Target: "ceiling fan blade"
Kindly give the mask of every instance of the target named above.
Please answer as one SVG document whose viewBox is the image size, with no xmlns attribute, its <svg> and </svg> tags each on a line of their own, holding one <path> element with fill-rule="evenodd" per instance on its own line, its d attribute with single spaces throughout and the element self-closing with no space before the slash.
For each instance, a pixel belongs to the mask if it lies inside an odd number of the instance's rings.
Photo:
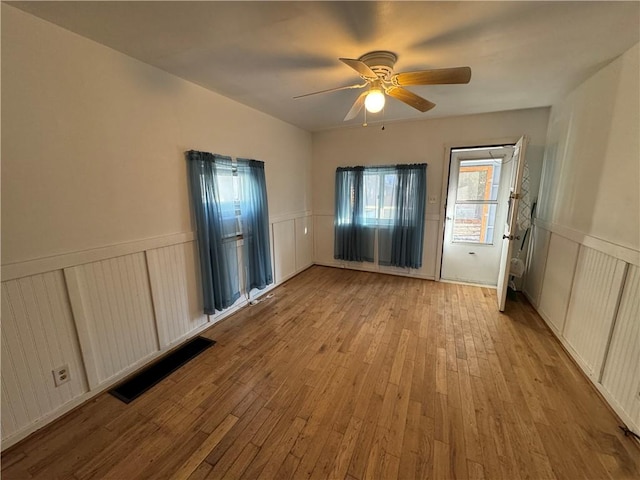
<svg viewBox="0 0 640 480">
<path fill-rule="evenodd" d="M 369 92 L 365 91 L 365 92 L 361 93 L 358 97 L 345 117 L 344 122 L 350 120 L 356 117 L 362 108 L 364 104 L 366 97 Z"/>
<path fill-rule="evenodd" d="M 410 91 L 400 87 L 392 87 L 387 90 L 387 94 L 392 97 L 403 102 L 412 107 L 422 112 L 425 112 L 435 107 L 435 104 L 417 95 Z"/>
<path fill-rule="evenodd" d="M 349 89 L 353 89 L 362 88 L 368 85 L 368 83 L 365 83 L 361 84 L 357 84 L 346 86 L 333 88 L 315 92 L 292 97 L 295 99 L 306 97 L 314 95 Z"/>
<path fill-rule="evenodd" d="M 377 75 L 370 67 L 360 60 L 354 59 L 342 58 L 338 59 L 356 71 L 361 75 L 366 78 L 377 79 L 378 77 Z"/>
<path fill-rule="evenodd" d="M 392 80 L 393 84 L 399 86 L 422 85 L 451 84 L 464 84 L 469 83 L 471 76 L 471 71 L 470 67 L 458 67 L 454 68 L 448 68 L 400 73 L 393 75 Z"/>
</svg>

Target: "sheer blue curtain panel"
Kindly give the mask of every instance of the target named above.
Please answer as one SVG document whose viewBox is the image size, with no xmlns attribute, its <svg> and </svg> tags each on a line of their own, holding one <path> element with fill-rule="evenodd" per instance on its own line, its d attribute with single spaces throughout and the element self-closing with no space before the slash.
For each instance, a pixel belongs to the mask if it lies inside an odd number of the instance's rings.
<svg viewBox="0 0 640 480">
<path fill-rule="evenodd" d="M 237 159 L 238 175 L 241 187 L 240 208 L 242 220 L 243 242 L 243 254 L 246 273 L 245 278 L 246 291 L 250 292 L 252 288 L 263 289 L 273 282 L 269 228 L 269 220 L 265 170 L 263 162 L 249 159 Z"/>
<path fill-rule="evenodd" d="M 340 167 L 336 170 L 335 187 L 334 252 L 334 258 L 347 261 L 374 262 L 374 231 L 366 226 L 364 210 L 364 167 Z"/>
<path fill-rule="evenodd" d="M 384 265 L 416 269 L 421 268 L 422 264 L 425 225 L 426 191 L 426 164 L 415 164 L 411 165 L 395 165 L 397 180 L 391 196 L 390 220 L 388 230 L 379 237 L 379 264 Z"/>
<path fill-rule="evenodd" d="M 232 158 L 210 153 L 191 150 L 187 154 L 192 206 L 195 214 L 205 315 L 212 315 L 218 310 L 222 310 L 230 306 L 240 297 L 237 246 L 237 223 L 235 219 L 235 211 L 234 200 L 228 192 L 227 182 L 233 175 Z"/>
</svg>

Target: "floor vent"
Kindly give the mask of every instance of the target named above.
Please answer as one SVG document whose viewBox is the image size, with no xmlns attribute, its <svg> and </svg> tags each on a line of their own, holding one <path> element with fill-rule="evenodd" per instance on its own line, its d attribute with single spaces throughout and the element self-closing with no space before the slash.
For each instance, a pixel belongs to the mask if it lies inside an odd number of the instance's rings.
<svg viewBox="0 0 640 480">
<path fill-rule="evenodd" d="M 144 369 L 140 371 L 109 391 L 115 397 L 128 404 L 143 393 L 151 388 L 179 368 L 216 343 L 215 341 L 199 336 L 182 345 Z"/>
</svg>

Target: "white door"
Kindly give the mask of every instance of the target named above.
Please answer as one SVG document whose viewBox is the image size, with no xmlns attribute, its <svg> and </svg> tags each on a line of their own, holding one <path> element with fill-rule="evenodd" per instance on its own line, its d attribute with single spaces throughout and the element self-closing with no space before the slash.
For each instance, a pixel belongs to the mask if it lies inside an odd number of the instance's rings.
<svg viewBox="0 0 640 480">
<path fill-rule="evenodd" d="M 514 241 L 520 239 L 516 235 L 516 223 L 519 199 L 521 194 L 521 189 L 525 158 L 525 153 L 528 140 L 523 135 L 517 143 L 513 155 L 513 165 L 511 175 L 507 220 L 504 225 L 504 233 L 502 236 L 502 250 L 500 262 L 497 289 L 497 296 L 499 311 L 504 311 L 506 303 L 506 299 L 510 266 L 513 251 Z"/>
<path fill-rule="evenodd" d="M 465 149 L 452 149 L 451 157 L 441 271 L 441 278 L 445 280 L 496 286 L 502 245 L 501 236 L 507 213 L 507 203 L 513 146 L 501 147 Z"/>
</svg>

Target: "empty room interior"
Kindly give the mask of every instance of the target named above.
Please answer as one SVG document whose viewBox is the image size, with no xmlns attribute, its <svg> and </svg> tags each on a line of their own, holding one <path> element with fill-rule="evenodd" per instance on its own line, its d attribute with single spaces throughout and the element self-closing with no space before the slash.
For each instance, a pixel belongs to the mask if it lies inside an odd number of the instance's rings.
<svg viewBox="0 0 640 480">
<path fill-rule="evenodd" d="M 387 2 L 243 1 L 53 2 L 3 1 L 1 7 L 1 321 L 1 475 L 3 479 L 453 479 L 638 479 L 640 473 L 640 2 Z"/>
</svg>

